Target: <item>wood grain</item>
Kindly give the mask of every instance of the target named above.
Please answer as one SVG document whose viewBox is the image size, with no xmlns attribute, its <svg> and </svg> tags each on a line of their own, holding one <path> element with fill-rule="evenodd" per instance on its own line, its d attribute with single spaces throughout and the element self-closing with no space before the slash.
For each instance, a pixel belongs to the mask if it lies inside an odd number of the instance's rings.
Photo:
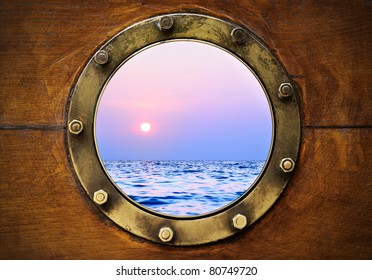
<svg viewBox="0 0 372 280">
<path fill-rule="evenodd" d="M 304 129 L 304 139 L 299 162 L 295 177 L 275 206 L 256 224 L 240 235 L 215 244 L 193 247 L 173 247 L 154 244 L 136 237 L 117 227 L 93 205 L 76 182 L 71 171 L 64 147 L 64 134 L 59 131 L 0 131 L 0 140 L 2 144 L 0 148 L 0 225 L 0 258 L 5 259 L 221 259 L 370 259 L 372 255 L 372 229 L 370 220 L 372 189 L 371 165 L 370 160 L 372 153 L 370 146 L 372 136 L 369 129 Z"/>
<path fill-rule="evenodd" d="M 372 228 L 371 224 L 372 196 L 371 158 L 372 154 L 372 106 L 370 101 L 372 40 L 370 35 L 372 6 L 370 1 L 311 1 L 216 1 L 212 0 L 114 1 L 0 1 L 0 83 L 0 259 L 372 259 Z M 134 236 L 119 228 L 104 216 L 87 197 L 76 179 L 69 163 L 65 145 L 66 121 L 66 107 L 70 92 L 85 64 L 100 45 L 125 27 L 153 15 L 181 11 L 213 15 L 245 25 L 261 38 L 282 62 L 300 89 L 302 113 L 302 145 L 295 175 L 279 200 L 265 216 L 243 233 L 219 243 L 195 247 L 171 247 L 150 243 Z"/>
<path fill-rule="evenodd" d="M 0 92 L 0 125 L 63 125 L 65 121 L 65 109 L 70 91 L 84 65 L 99 46 L 122 29 L 142 19 L 162 13 L 181 11 L 199 12 L 233 20 L 246 26 L 258 35 L 278 57 L 298 84 L 302 94 L 303 116 L 303 125 L 314 126 L 349 126 L 354 125 L 363 126 L 372 125 L 372 107 L 370 99 L 371 79 L 369 79 L 372 64 L 371 57 L 372 42 L 370 32 L 372 25 L 370 18 L 372 7 L 367 1 L 349 1 L 341 3 L 335 1 L 325 5 L 321 3 L 301 1 L 228 1 L 195 1 L 166 0 L 161 1 L 92 1 L 86 2 L 66 1 L 26 1 L 15 3 L 11 1 L 2 1 L 0 5 L 0 22 L 2 26 L 0 33 L 0 78 L 2 86 Z"/>
</svg>

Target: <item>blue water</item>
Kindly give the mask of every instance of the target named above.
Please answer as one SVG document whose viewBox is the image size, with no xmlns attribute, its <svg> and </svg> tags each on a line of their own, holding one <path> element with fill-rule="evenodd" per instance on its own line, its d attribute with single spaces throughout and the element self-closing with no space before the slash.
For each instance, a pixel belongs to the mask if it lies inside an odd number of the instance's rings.
<svg viewBox="0 0 372 280">
<path fill-rule="evenodd" d="M 132 199 L 138 203 L 154 211 L 164 214 L 176 216 L 193 216 L 205 214 L 220 209 L 238 198 L 249 188 L 259 175 L 266 161 L 140 161 L 118 160 L 116 161 L 104 161 L 104 164 L 109 174 L 118 187 Z"/>
</svg>

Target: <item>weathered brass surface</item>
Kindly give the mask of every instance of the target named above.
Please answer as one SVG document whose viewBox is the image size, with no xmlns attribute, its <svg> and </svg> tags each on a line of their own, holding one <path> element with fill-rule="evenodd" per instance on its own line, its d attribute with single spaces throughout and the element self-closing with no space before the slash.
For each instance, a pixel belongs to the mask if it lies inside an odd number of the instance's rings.
<svg viewBox="0 0 372 280">
<path fill-rule="evenodd" d="M 228 237 L 240 231 L 241 221 L 235 217 L 246 217 L 246 228 L 257 220 L 272 206 L 288 183 L 293 172 L 282 172 L 280 165 L 282 158 L 290 158 L 296 163 L 300 141 L 300 126 L 299 99 L 297 89 L 280 63 L 260 41 L 247 29 L 232 23 L 205 15 L 177 13 L 165 15 L 172 19 L 172 24 L 164 25 L 172 28 L 159 28 L 159 22 L 164 16 L 154 17 L 134 25 L 124 30 L 105 44 L 100 49 L 108 54 L 109 60 L 103 64 L 97 63 L 93 55 L 81 74 L 72 94 L 68 112 L 68 124 L 75 119 L 81 121 L 84 128 L 79 134 L 67 133 L 67 141 L 73 166 L 78 177 L 88 196 L 93 200 L 95 192 L 100 191 L 107 193 L 108 199 L 102 205 L 96 204 L 101 211 L 117 224 L 131 233 L 156 242 L 174 245 L 194 245 L 217 241 Z M 189 218 L 176 218 L 148 211 L 135 203 L 118 189 L 107 175 L 97 152 L 94 131 L 96 107 L 103 89 L 111 77 L 119 67 L 135 54 L 149 46 L 172 40 L 195 40 L 214 45 L 226 50 L 237 57 L 255 73 L 266 91 L 272 109 L 273 121 L 273 139 L 271 153 L 260 177 L 247 193 L 226 208 L 211 214 Z M 291 84 L 294 93 L 285 98 L 278 97 L 278 90 L 283 83 Z M 163 229 L 171 229 L 172 237 L 167 239 L 168 231 Z M 244 33 L 234 31 L 242 29 Z M 160 230 L 164 234 L 159 237 Z"/>
</svg>

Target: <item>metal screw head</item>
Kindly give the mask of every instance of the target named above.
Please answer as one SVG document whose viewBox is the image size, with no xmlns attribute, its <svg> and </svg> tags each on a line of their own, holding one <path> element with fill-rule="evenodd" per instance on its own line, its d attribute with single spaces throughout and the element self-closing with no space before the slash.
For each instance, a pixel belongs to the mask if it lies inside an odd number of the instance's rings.
<svg viewBox="0 0 372 280">
<path fill-rule="evenodd" d="M 105 191 L 101 189 L 101 190 L 96 191 L 94 194 L 93 199 L 96 204 L 101 205 L 107 202 L 108 198 L 108 193 Z"/>
<path fill-rule="evenodd" d="M 233 219 L 233 226 L 238 229 L 242 229 L 247 226 L 247 220 L 246 216 L 245 216 L 241 214 L 237 214 Z"/>
<path fill-rule="evenodd" d="M 279 97 L 281 98 L 285 98 L 290 97 L 293 93 L 293 88 L 291 84 L 289 83 L 283 83 L 279 86 L 278 93 Z"/>
<path fill-rule="evenodd" d="M 293 171 L 293 170 L 295 166 L 295 165 L 294 161 L 290 158 L 283 158 L 280 163 L 280 167 L 282 171 L 286 173 L 289 172 Z"/>
<path fill-rule="evenodd" d="M 94 57 L 94 61 L 99 64 L 102 65 L 107 63 L 109 59 L 109 56 L 107 52 L 103 50 L 98 50 L 100 51 L 97 51 Z"/>
<path fill-rule="evenodd" d="M 238 28 L 233 29 L 231 33 L 232 38 L 235 43 L 240 44 L 244 43 L 246 39 L 246 35 L 243 29 L 238 27 Z"/>
<path fill-rule="evenodd" d="M 81 121 L 75 119 L 71 121 L 68 126 L 70 133 L 77 135 L 82 132 L 83 129 L 83 125 Z"/>
<path fill-rule="evenodd" d="M 173 236 L 173 232 L 171 228 L 167 227 L 162 227 L 164 228 L 161 228 L 159 232 L 159 236 L 160 240 L 164 242 L 168 242 L 172 240 Z"/>
<path fill-rule="evenodd" d="M 169 16 L 165 16 L 161 18 L 160 18 L 159 22 L 159 26 L 160 30 L 165 31 L 169 30 L 173 27 L 174 23 L 173 19 L 171 19 L 173 18 Z"/>
</svg>

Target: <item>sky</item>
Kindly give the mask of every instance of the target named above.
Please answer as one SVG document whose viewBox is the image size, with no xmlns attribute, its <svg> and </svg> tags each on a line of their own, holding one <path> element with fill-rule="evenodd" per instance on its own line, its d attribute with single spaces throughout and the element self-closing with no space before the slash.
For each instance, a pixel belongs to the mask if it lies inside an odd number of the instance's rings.
<svg viewBox="0 0 372 280">
<path fill-rule="evenodd" d="M 259 82 L 246 65 L 226 51 L 206 43 L 190 41 L 173 41 L 152 46 L 132 57 L 121 66 L 109 81 L 101 96 L 96 115 L 95 131 L 98 150 L 102 160 L 265 160 L 269 153 L 272 136 L 272 116 L 267 98 Z M 141 131 L 140 127 L 143 122 L 151 123 L 151 130 L 147 132 Z"/>
</svg>

